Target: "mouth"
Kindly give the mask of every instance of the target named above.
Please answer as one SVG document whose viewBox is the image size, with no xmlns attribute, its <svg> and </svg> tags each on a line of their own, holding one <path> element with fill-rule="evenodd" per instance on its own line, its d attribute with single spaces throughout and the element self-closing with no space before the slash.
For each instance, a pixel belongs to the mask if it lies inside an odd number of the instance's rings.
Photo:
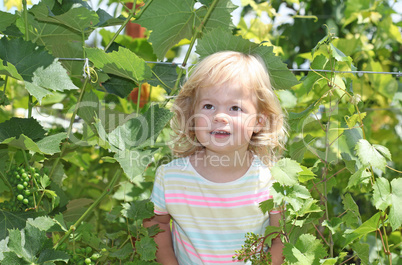
<svg viewBox="0 0 402 265">
<path fill-rule="evenodd" d="M 231 135 L 231 133 L 226 131 L 220 130 L 216 130 L 209 133 L 212 135 L 221 136 L 227 136 Z"/>
</svg>

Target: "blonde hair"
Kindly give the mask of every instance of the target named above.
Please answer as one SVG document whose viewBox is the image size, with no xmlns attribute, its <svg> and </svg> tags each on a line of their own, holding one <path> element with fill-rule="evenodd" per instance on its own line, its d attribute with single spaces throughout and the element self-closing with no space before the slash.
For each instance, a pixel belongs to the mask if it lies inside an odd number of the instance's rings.
<svg viewBox="0 0 402 265">
<path fill-rule="evenodd" d="M 283 141 L 286 133 L 284 116 L 279 101 L 272 88 L 269 75 L 264 62 L 260 56 L 230 51 L 222 51 L 210 55 L 202 60 L 196 67 L 192 69 L 190 76 L 181 89 L 175 101 L 173 108 L 175 115 L 171 122 L 171 127 L 175 138 L 171 147 L 174 155 L 181 157 L 188 156 L 203 149 L 203 146 L 196 140 L 194 128 L 193 119 L 190 119 L 194 113 L 194 107 L 198 97 L 198 93 L 201 88 L 215 86 L 219 86 L 228 82 L 234 82 L 255 92 L 257 100 L 257 112 L 265 117 L 264 127 L 258 132 L 252 135 L 248 149 L 258 156 L 266 164 L 270 166 L 273 162 L 277 161 L 284 148 Z"/>
</svg>

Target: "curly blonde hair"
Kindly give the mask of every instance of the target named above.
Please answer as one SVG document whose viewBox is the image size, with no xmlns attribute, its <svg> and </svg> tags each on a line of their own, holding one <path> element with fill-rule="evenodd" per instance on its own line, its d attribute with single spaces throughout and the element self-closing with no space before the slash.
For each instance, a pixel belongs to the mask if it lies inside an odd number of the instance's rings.
<svg viewBox="0 0 402 265">
<path fill-rule="evenodd" d="M 286 133 L 286 124 L 280 103 L 271 85 L 270 78 L 264 62 L 259 55 L 246 54 L 232 51 L 222 51 L 210 55 L 197 64 L 192 70 L 190 76 L 181 89 L 175 101 L 172 109 L 175 114 L 171 122 L 171 127 L 173 131 L 173 140 L 171 146 L 174 155 L 181 157 L 192 155 L 197 151 L 201 151 L 203 147 L 197 140 L 195 136 L 194 126 L 192 117 L 200 89 L 213 86 L 217 87 L 228 82 L 239 84 L 255 93 L 257 100 L 257 112 L 264 116 L 264 125 L 263 129 L 252 135 L 248 149 L 258 156 L 266 165 L 271 166 L 273 162 L 277 161 L 284 148 L 284 140 Z"/>
</svg>

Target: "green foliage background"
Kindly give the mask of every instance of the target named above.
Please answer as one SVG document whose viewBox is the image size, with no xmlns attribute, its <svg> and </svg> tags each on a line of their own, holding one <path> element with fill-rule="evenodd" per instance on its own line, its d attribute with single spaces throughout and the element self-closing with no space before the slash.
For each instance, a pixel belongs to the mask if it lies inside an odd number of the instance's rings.
<svg viewBox="0 0 402 265">
<path fill-rule="evenodd" d="M 172 159 L 167 143 L 169 139 L 170 97 L 176 94 L 188 69 L 174 64 L 158 64 L 153 62 L 171 62 L 180 58 L 185 66 L 195 63 L 195 54 L 202 58 L 214 52 L 226 49 L 260 54 L 268 67 L 274 87 L 288 116 L 289 134 L 286 153 L 272 170 L 278 181 L 272 192 L 274 198 L 261 204 L 262 211 L 268 211 L 276 204 L 286 208 L 280 231 L 267 229 L 265 235 L 253 236 L 239 253 L 257 264 L 264 264 L 262 256 L 251 252 L 254 241 L 279 235 L 285 243 L 284 255 L 288 264 L 401 264 L 402 182 L 401 176 L 402 159 L 399 155 L 402 136 L 402 94 L 401 77 L 395 74 L 357 74 L 350 71 L 399 72 L 402 68 L 402 13 L 395 8 L 397 1 L 356 0 L 340 1 L 331 0 L 241 1 L 241 15 L 237 25 L 233 24 L 232 13 L 237 7 L 229 0 L 159 0 L 137 1 L 138 8 L 129 9 L 121 2 L 103 4 L 114 10 L 114 16 L 81 0 L 44 0 L 29 6 L 24 0 L 21 10 L 14 12 L 0 11 L 0 152 L 0 203 L 11 201 L 16 196 L 8 175 L 15 166 L 34 167 L 42 174 L 31 190 L 41 199 L 32 209 L 12 211 L 0 208 L 0 264 L 83 264 L 89 256 L 92 264 L 154 264 L 156 245 L 152 237 L 160 231 L 155 227 L 144 229 L 142 220 L 153 216 L 153 205 L 148 201 L 156 167 Z M 135 39 L 123 34 L 127 23 L 136 22 L 146 28 L 146 38 Z M 144 86 L 150 89 L 148 103 L 141 107 L 131 95 L 132 88 Z M 280 6 L 289 8 L 293 23 L 281 21 Z M 305 69 L 306 62 L 314 71 L 288 71 L 294 68 Z M 88 39 L 93 36 L 98 40 L 93 43 Z"/>
</svg>

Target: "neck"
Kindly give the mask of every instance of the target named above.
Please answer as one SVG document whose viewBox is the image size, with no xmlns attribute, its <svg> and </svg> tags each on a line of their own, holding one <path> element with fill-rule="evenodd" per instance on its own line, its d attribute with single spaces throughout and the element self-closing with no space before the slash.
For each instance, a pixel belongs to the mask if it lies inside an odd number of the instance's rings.
<svg viewBox="0 0 402 265">
<path fill-rule="evenodd" d="M 224 154 L 208 151 L 210 150 L 204 150 L 200 155 L 205 162 L 205 164 L 218 170 L 220 169 L 225 170 L 236 170 L 242 168 L 247 168 L 251 165 L 252 159 L 252 153 L 246 150 L 241 152 L 237 151 L 233 153 L 224 153 Z"/>
</svg>

